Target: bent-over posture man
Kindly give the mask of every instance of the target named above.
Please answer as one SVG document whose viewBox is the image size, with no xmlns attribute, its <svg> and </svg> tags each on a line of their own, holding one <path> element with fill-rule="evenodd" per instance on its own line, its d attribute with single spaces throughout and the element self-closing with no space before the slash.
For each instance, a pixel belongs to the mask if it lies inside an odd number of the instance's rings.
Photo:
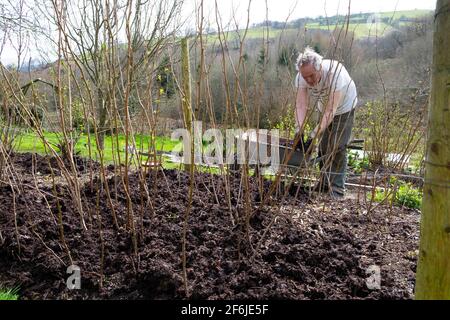
<svg viewBox="0 0 450 320">
<path fill-rule="evenodd" d="M 320 162 L 321 178 L 315 187 L 315 191 L 329 191 L 333 197 L 343 197 L 345 192 L 345 173 L 347 165 L 347 159 L 346 146 L 349 142 L 354 120 L 354 110 L 357 104 L 357 93 L 355 84 L 344 66 L 339 62 L 335 60 L 324 59 L 311 48 L 307 47 L 299 56 L 297 60 L 297 68 L 298 72 L 295 83 L 297 88 L 296 107 L 296 120 L 298 132 L 302 133 L 308 106 L 313 105 L 321 114 L 319 122 L 310 135 L 313 140 L 320 139 L 319 150 L 319 156 L 327 155 Z"/>
</svg>

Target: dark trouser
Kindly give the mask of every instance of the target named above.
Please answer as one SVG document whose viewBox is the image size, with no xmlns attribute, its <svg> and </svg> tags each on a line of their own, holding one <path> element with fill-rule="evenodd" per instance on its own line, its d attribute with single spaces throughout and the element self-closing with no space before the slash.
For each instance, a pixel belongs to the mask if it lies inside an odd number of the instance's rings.
<svg viewBox="0 0 450 320">
<path fill-rule="evenodd" d="M 324 132 L 319 147 L 319 157 L 326 155 L 319 164 L 321 171 L 321 183 L 324 185 L 329 187 L 335 193 L 343 194 L 345 190 L 345 175 L 347 164 L 347 156 L 346 147 L 350 140 L 354 119 L 354 109 L 351 111 L 334 117 L 332 122 Z"/>
</svg>

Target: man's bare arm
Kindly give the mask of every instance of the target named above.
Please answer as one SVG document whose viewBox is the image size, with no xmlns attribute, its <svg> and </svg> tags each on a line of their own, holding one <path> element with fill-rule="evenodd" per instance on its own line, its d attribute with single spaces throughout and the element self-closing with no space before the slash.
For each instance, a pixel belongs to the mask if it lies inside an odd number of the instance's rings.
<svg viewBox="0 0 450 320">
<path fill-rule="evenodd" d="M 296 121 L 298 128 L 299 132 L 302 131 L 303 126 L 306 116 L 306 114 L 308 106 L 308 100 L 307 89 L 305 88 L 298 88 L 297 90 L 296 105 L 295 113 L 296 117 Z"/>
</svg>

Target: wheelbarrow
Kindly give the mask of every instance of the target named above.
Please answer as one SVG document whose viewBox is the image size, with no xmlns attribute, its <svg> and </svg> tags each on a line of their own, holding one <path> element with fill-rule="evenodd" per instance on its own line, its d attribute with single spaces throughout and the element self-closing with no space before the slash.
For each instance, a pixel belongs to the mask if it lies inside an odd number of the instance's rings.
<svg viewBox="0 0 450 320">
<path fill-rule="evenodd" d="M 272 161 L 277 162 L 275 167 L 279 169 L 284 170 L 284 174 L 295 172 L 303 168 L 310 168 L 321 161 L 327 158 L 329 154 L 313 157 L 309 152 L 305 157 L 305 151 L 301 144 L 294 145 L 294 140 L 278 137 L 274 137 L 261 133 L 257 135 L 256 131 L 246 134 L 236 136 L 237 143 L 245 146 L 245 154 L 248 165 L 258 171 L 259 168 L 274 167 L 274 162 L 266 163 L 268 158 Z M 362 150 L 364 141 L 363 139 L 352 139 L 344 148 L 356 150 Z M 235 162 L 232 169 L 239 169 L 240 165 L 235 156 Z M 274 174 L 277 172 L 271 172 Z"/>
</svg>

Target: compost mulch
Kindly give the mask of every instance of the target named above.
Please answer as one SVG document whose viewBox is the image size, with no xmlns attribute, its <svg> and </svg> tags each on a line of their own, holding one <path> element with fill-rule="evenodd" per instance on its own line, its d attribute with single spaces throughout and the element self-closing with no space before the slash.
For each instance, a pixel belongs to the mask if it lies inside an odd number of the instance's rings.
<svg viewBox="0 0 450 320">
<path fill-rule="evenodd" d="M 285 199 L 279 194 L 273 194 L 268 204 L 261 204 L 272 183 L 267 181 L 260 185 L 252 178 L 247 193 L 240 175 L 231 176 L 229 184 L 220 176 L 197 172 L 194 178 L 191 210 L 188 217 L 186 241 L 186 259 L 189 299 L 412 299 L 417 258 L 420 213 L 414 210 L 386 205 L 373 205 L 371 211 L 363 196 L 350 199 L 334 200 L 326 196 L 309 196 L 302 192 L 291 192 Z M 184 218 L 188 208 L 190 179 L 188 173 L 174 170 L 152 171 L 142 180 L 137 172 L 129 172 L 129 186 L 124 185 L 122 175 L 114 174 L 108 178 L 109 199 L 104 183 L 99 179 L 98 164 L 77 162 L 81 173 L 92 167 L 96 170 L 80 189 L 87 231 L 82 228 L 79 210 L 74 206 L 73 196 L 66 184 L 39 183 L 39 189 L 34 182 L 37 171 L 41 180 L 51 180 L 50 174 L 61 174 L 54 159 L 15 153 L 13 163 L 20 179 L 17 189 L 3 183 L 0 188 L 0 285 L 19 288 L 20 299 L 186 299 L 182 273 L 182 239 Z M 81 269 L 81 290 L 68 290 L 66 284 L 67 268 L 72 263 Z M 380 288 L 368 286 L 373 266 L 380 267 Z M 133 242 L 132 231 L 124 226 L 131 222 L 129 212 L 133 212 L 137 242 Z M 113 211 L 117 217 L 119 229 L 114 226 Z M 62 219 L 64 243 L 58 221 Z M 227 188 L 232 194 L 228 203 Z"/>
</svg>

